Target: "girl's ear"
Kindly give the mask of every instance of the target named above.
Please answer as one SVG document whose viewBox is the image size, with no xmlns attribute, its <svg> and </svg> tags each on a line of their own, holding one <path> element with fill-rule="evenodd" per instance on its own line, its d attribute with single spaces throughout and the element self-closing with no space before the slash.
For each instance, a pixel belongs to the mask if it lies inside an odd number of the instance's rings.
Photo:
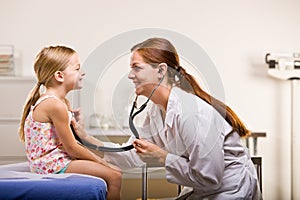
<svg viewBox="0 0 300 200">
<path fill-rule="evenodd" d="M 59 71 L 56 71 L 54 74 L 54 78 L 59 82 L 63 82 L 64 80 L 64 76 L 63 72 Z"/>
</svg>

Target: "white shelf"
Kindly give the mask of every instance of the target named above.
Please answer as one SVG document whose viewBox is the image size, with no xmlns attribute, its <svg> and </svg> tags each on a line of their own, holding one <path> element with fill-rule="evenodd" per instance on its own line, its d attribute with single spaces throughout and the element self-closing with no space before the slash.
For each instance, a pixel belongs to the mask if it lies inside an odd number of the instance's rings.
<svg viewBox="0 0 300 200">
<path fill-rule="evenodd" d="M 0 116 L 0 123 L 19 123 L 20 121 L 20 117 L 12 117 L 4 116 Z"/>
<path fill-rule="evenodd" d="M 0 143 L 0 155 L 2 160 L 5 157 L 15 157 L 24 156 L 25 154 L 24 144 L 20 141 L 18 132 L 19 126 L 24 104 L 30 91 L 33 87 L 36 82 L 34 76 L 0 76 L 0 91 L 1 95 L 0 116 L 0 125 L 1 135 L 3 139 Z"/>
<path fill-rule="evenodd" d="M 36 78 L 33 76 L 8 76 L 0 75 L 0 81 L 36 81 Z"/>
</svg>

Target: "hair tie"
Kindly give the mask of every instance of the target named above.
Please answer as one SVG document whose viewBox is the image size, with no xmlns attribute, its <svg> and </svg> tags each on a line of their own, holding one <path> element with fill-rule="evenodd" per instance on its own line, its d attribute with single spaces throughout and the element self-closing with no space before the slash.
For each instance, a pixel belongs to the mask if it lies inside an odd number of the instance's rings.
<svg viewBox="0 0 300 200">
<path fill-rule="evenodd" d="M 38 82 L 37 84 L 39 87 L 45 83 L 42 82 Z"/>
<path fill-rule="evenodd" d="M 177 66 L 176 71 L 179 72 L 181 71 L 182 67 L 181 66 Z"/>
<path fill-rule="evenodd" d="M 176 82 L 180 82 L 184 76 L 183 72 L 182 74 L 182 70 L 183 68 L 182 67 L 178 65 L 179 66 L 174 67 L 177 72 L 178 73 L 176 73 L 174 78 L 176 79 L 174 79 L 175 81 Z"/>
</svg>

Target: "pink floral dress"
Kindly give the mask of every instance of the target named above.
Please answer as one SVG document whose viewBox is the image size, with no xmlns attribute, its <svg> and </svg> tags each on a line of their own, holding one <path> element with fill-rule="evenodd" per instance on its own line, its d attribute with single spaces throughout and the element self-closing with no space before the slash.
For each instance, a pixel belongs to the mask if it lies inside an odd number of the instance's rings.
<svg viewBox="0 0 300 200">
<path fill-rule="evenodd" d="M 42 123 L 34 120 L 32 116 L 33 111 L 38 104 L 44 100 L 48 98 L 56 98 L 58 97 L 51 95 L 41 97 L 31 109 L 26 119 L 24 128 L 25 138 L 26 154 L 29 161 L 31 172 L 42 174 L 53 173 L 57 173 L 67 167 L 72 160 L 70 156 L 62 149 L 62 145 L 59 140 L 55 128 L 52 123 Z M 71 112 L 67 111 L 69 112 L 69 118 L 71 121 Z"/>
</svg>

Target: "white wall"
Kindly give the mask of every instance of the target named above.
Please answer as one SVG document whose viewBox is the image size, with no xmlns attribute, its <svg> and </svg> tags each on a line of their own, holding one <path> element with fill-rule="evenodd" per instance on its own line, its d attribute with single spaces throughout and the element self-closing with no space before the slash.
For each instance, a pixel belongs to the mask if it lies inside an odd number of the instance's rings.
<svg viewBox="0 0 300 200">
<path fill-rule="evenodd" d="M 222 78 L 226 96 L 226 103 L 236 111 L 253 131 L 267 131 L 267 138 L 259 140 L 258 154 L 263 156 L 263 187 L 265 199 L 286 199 L 290 197 L 290 109 L 290 83 L 270 78 L 267 74 L 267 67 L 264 62 L 264 57 L 267 52 L 300 52 L 300 40 L 299 13 L 300 1 L 294 0 L 247 0 L 243 1 L 239 0 L 217 1 L 210 0 L 190 1 L 159 0 L 145 1 L 134 0 L 120 1 L 114 0 L 108 1 L 98 0 L 75 1 L 67 0 L 63 1 L 55 0 L 50 1 L 30 0 L 25 1 L 9 0 L 0 0 L 0 44 L 14 44 L 16 49 L 17 69 L 17 75 L 33 75 L 32 65 L 35 54 L 43 47 L 52 44 L 65 44 L 74 48 L 78 51 L 83 62 L 93 50 L 103 42 L 120 33 L 146 27 L 168 29 L 187 36 L 199 44 L 208 54 L 214 62 Z M 293 175 L 299 181 L 299 172 Z M 299 127 L 295 135 L 299 138 Z M 299 193 L 296 197 L 300 198 Z"/>
</svg>

